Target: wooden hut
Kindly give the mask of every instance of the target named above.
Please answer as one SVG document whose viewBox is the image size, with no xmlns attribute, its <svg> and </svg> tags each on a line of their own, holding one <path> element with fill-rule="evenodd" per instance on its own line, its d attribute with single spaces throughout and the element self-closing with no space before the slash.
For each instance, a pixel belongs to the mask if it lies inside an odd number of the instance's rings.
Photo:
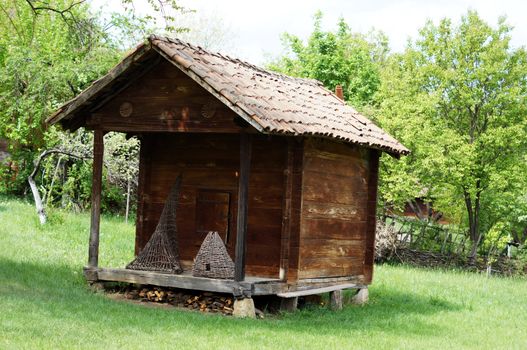
<svg viewBox="0 0 527 350">
<path fill-rule="evenodd" d="M 248 63 L 173 39 L 151 36 L 104 76 L 62 107 L 47 121 L 51 124 L 60 123 L 67 131 L 83 127 L 94 130 L 92 210 L 88 265 L 84 274 L 89 281 L 117 281 L 232 293 L 242 299 L 257 295 L 276 295 L 293 300 L 296 296 L 366 286 L 372 281 L 378 168 L 380 151 L 397 157 L 408 152 L 406 148 L 315 80 L 295 78 L 267 71 Z M 178 244 L 183 274 L 168 274 L 98 266 L 100 202 L 103 155 L 103 135 L 111 130 L 139 137 L 141 144 L 135 250 L 139 253 L 155 229 L 168 192 L 178 175 L 182 174 L 181 193 L 177 211 Z M 235 276 L 233 280 L 193 277 L 190 270 L 201 243 L 209 231 L 218 232 L 235 264 Z"/>
</svg>

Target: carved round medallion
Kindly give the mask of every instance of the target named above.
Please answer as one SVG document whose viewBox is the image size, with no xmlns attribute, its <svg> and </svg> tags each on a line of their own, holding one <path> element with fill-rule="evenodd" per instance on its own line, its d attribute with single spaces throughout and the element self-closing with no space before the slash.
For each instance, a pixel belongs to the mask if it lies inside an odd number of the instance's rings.
<svg viewBox="0 0 527 350">
<path fill-rule="evenodd" d="M 201 112 L 202 116 L 205 118 L 209 119 L 213 117 L 216 112 L 216 105 L 213 103 L 208 103 L 204 105 L 203 106 Z"/>
<path fill-rule="evenodd" d="M 119 112 L 121 117 L 129 117 L 132 115 L 133 111 L 133 107 L 132 103 L 128 102 L 125 102 L 120 105 Z"/>
</svg>

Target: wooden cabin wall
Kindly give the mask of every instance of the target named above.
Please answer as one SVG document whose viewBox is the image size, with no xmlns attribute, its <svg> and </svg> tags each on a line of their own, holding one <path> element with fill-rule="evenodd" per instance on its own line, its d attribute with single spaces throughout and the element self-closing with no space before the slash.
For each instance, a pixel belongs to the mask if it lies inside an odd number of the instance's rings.
<svg viewBox="0 0 527 350">
<path fill-rule="evenodd" d="M 95 109 L 87 121 L 88 127 L 96 127 L 105 130 L 125 132 L 203 132 L 226 133 L 240 133 L 241 127 L 232 122 L 237 115 L 194 81 L 169 62 L 163 59 L 142 75 L 137 74 L 130 78 L 131 83 L 114 97 Z"/>
<path fill-rule="evenodd" d="M 177 217 L 180 256 L 184 266 L 190 266 L 207 232 L 198 232 L 200 221 L 204 220 L 196 210 L 198 192 L 215 190 L 230 194 L 229 236 L 227 242 L 227 248 L 233 260 L 236 238 L 236 218 L 239 159 L 239 134 L 185 134 L 173 133 L 171 134 L 145 134 L 142 141 L 140 185 L 143 195 L 139 197 L 136 248 L 136 253 L 142 249 L 155 229 L 169 190 L 180 172 L 182 176 L 182 185 Z M 270 277 L 278 277 L 280 261 L 280 241 L 281 237 L 284 172 L 287 146 L 284 138 L 253 135 L 253 148 L 249 182 L 248 225 L 246 268 L 247 274 Z"/>
<path fill-rule="evenodd" d="M 303 185 L 298 279 L 350 276 L 364 276 L 365 251 L 367 242 L 368 227 L 369 159 L 370 150 L 354 146 L 321 139 L 309 138 L 305 143 L 303 165 Z"/>
</svg>

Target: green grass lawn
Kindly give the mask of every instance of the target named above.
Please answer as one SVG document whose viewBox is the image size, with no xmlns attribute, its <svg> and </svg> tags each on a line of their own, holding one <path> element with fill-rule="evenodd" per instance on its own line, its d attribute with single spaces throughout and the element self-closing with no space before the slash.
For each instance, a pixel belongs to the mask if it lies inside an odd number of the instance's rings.
<svg viewBox="0 0 527 350">
<path fill-rule="evenodd" d="M 176 349 L 434 349 L 497 349 L 527 349 L 527 281 L 523 279 L 486 277 L 477 274 L 386 265 L 376 266 L 373 284 L 370 288 L 370 302 L 365 306 L 350 305 L 336 313 L 318 307 L 259 320 L 250 320 L 171 309 L 152 308 L 110 299 L 87 288 L 82 276 L 82 267 L 86 261 L 89 215 L 51 212 L 49 225 L 40 229 L 33 207 L 20 201 L 0 198 L 0 349 L 80 348 L 107 349 L 165 348 Z M 105 217 L 101 225 L 100 266 L 122 266 L 133 258 L 133 225 L 126 225 L 121 218 Z"/>
</svg>

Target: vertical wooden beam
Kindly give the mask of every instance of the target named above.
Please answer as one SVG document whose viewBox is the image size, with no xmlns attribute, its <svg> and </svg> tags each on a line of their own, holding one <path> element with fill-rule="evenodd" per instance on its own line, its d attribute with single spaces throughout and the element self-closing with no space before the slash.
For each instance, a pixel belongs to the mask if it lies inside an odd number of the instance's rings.
<svg viewBox="0 0 527 350">
<path fill-rule="evenodd" d="M 238 184 L 237 223 L 235 257 L 235 281 L 243 281 L 245 277 L 246 240 L 247 232 L 248 196 L 249 174 L 250 170 L 252 141 L 250 135 L 244 132 L 242 132 L 240 136 L 240 160 Z"/>
<path fill-rule="evenodd" d="M 136 229 L 135 248 L 135 255 L 138 255 L 145 244 L 145 211 L 147 195 L 147 190 L 146 181 L 149 176 L 150 164 L 150 155 L 151 149 L 150 144 L 151 138 L 147 135 L 142 135 L 140 143 L 139 170 L 138 178 L 137 199 Z"/>
<path fill-rule="evenodd" d="M 288 138 L 285 168 L 284 171 L 284 183 L 283 200 L 282 221 L 281 242 L 280 265 L 279 279 L 287 280 L 289 260 L 289 247 L 291 228 L 291 207 L 293 187 L 293 183 L 292 179 L 293 175 L 294 149 L 294 141 L 292 138 Z"/>
<path fill-rule="evenodd" d="M 331 310 L 342 310 L 343 306 L 343 291 L 341 290 L 336 290 L 329 293 L 330 301 L 330 305 L 329 305 Z"/>
<path fill-rule="evenodd" d="M 304 152 L 304 139 L 293 141 L 293 167 L 292 174 L 291 207 L 289 243 L 287 279 L 288 283 L 295 283 L 298 279 L 298 271 L 300 267 L 300 244 L 301 224 L 302 204 L 303 182 Z"/>
<path fill-rule="evenodd" d="M 92 182 L 91 205 L 91 219 L 89 245 L 89 251 L 88 268 L 97 268 L 98 264 L 99 241 L 100 223 L 101 196 L 103 163 L 104 143 L 104 132 L 97 128 L 94 132 L 93 157 L 93 171 Z"/>
<path fill-rule="evenodd" d="M 370 152 L 368 165 L 369 169 L 368 176 L 367 214 L 365 244 L 364 271 L 364 282 L 367 284 L 371 283 L 373 275 L 374 253 L 375 244 L 376 222 L 377 193 L 378 181 L 378 175 L 380 152 L 376 150 L 371 149 Z"/>
<path fill-rule="evenodd" d="M 280 311 L 287 312 L 293 312 L 297 310 L 298 304 L 298 297 L 293 297 L 289 298 L 280 298 Z"/>
</svg>

